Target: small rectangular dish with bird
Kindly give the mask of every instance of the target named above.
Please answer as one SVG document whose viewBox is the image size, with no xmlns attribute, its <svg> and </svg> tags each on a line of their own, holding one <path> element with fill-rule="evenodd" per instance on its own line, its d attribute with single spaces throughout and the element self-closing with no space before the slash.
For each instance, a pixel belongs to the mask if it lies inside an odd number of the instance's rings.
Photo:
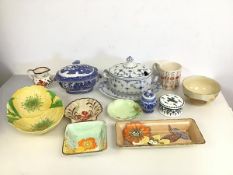
<svg viewBox="0 0 233 175">
<path fill-rule="evenodd" d="M 166 146 L 183 145 L 200 144 L 204 144 L 205 141 L 195 121 L 195 120 L 189 118 L 185 119 L 174 119 L 162 120 L 140 121 L 134 121 L 128 122 L 130 121 L 116 122 L 116 129 L 117 145 L 121 147 L 132 147 L 149 146 L 147 147 L 155 146 L 159 146 L 161 147 Z"/>
</svg>

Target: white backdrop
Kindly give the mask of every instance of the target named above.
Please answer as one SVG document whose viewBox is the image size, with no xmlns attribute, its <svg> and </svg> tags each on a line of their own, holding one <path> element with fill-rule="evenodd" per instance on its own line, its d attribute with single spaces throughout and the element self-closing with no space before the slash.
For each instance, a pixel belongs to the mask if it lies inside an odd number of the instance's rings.
<svg viewBox="0 0 233 175">
<path fill-rule="evenodd" d="M 210 76 L 220 82 L 222 86 L 223 92 L 231 106 L 233 107 L 233 32 L 233 0 L 227 0 L 119 0 L 115 1 L 111 0 L 0 0 L 0 64 L 1 80 L 12 74 L 24 74 L 27 69 L 39 66 L 49 66 L 54 72 L 59 68 L 70 63 L 77 58 L 86 63 L 94 65 L 102 69 L 107 68 L 112 65 L 123 61 L 127 56 L 131 55 L 139 62 L 143 62 L 150 65 L 158 59 L 169 59 L 180 63 L 194 74 L 198 74 Z"/>
</svg>

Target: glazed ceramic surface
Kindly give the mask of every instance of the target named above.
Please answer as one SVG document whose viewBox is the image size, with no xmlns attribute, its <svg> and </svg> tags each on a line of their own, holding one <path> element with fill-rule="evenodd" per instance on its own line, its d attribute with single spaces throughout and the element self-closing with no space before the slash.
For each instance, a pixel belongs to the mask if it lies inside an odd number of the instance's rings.
<svg viewBox="0 0 233 175">
<path fill-rule="evenodd" d="M 150 90 L 148 90 L 144 92 L 141 98 L 140 103 L 142 108 L 144 112 L 149 113 L 155 112 L 154 111 L 154 109 L 157 103 L 157 100 L 155 94 Z"/>
<path fill-rule="evenodd" d="M 63 146 L 63 153 L 68 155 L 85 153 L 96 152 L 101 151 L 107 149 L 107 131 L 105 122 L 101 121 L 87 121 L 89 122 L 84 122 L 68 124 L 65 131 L 65 136 Z"/>
<path fill-rule="evenodd" d="M 69 93 L 77 94 L 78 93 L 86 93 L 91 91 L 95 85 L 98 79 L 98 69 L 89 65 L 84 64 L 80 64 L 80 62 L 79 61 L 75 61 L 72 65 L 67 66 L 58 71 L 55 78 L 59 83 L 62 88 L 67 89 L 65 90 Z"/>
<path fill-rule="evenodd" d="M 108 105 L 107 111 L 110 117 L 111 117 L 118 120 L 129 120 L 133 119 L 137 117 L 141 114 L 142 111 L 140 105 L 135 102 L 131 100 L 121 99 L 117 99 L 119 100 L 114 100 L 113 102 Z"/>
<path fill-rule="evenodd" d="M 49 72 L 50 70 L 49 68 L 45 67 L 37 67 L 39 68 L 31 69 L 30 69 L 27 71 L 28 75 L 33 81 L 35 85 L 39 85 L 47 87 L 52 81 L 53 80 L 52 77 Z"/>
<path fill-rule="evenodd" d="M 128 57 L 126 63 L 122 63 L 115 65 L 107 70 L 104 71 L 104 76 L 107 80 L 107 84 L 108 86 L 114 94 L 121 94 L 125 96 L 132 95 L 138 95 L 140 96 L 142 92 L 150 88 L 151 88 L 152 80 L 152 73 L 151 69 L 147 68 L 146 66 L 139 63 L 135 63 L 132 58 L 133 57 Z"/>
<path fill-rule="evenodd" d="M 159 147 L 168 146 L 181 145 L 200 144 L 204 144 L 205 141 L 196 123 L 193 119 L 175 119 L 173 120 L 164 120 L 144 121 L 122 122 L 117 122 L 116 125 L 117 145 L 123 147 L 130 147 L 149 146 L 147 147 L 156 146 L 161 146 Z"/>
<path fill-rule="evenodd" d="M 110 87 L 109 89 L 108 82 L 104 81 L 102 82 L 100 82 L 99 85 L 98 89 L 100 92 L 108 97 L 112 98 L 113 99 L 123 99 L 138 100 L 140 99 L 140 95 L 138 94 L 129 94 L 115 93 L 115 91 L 113 91 Z"/>
<path fill-rule="evenodd" d="M 194 102 L 208 102 L 214 100 L 218 95 L 221 89 L 219 83 L 212 79 L 204 76 L 191 76 L 184 79 L 182 85 L 183 83 L 183 91 L 185 96 L 186 96 Z"/>
<path fill-rule="evenodd" d="M 90 98 L 82 98 L 74 101 L 67 105 L 67 106 L 65 109 L 65 117 L 70 118 L 72 122 L 88 121 L 95 120 L 96 120 L 99 115 L 103 110 L 102 105 L 97 100 Z"/>
<path fill-rule="evenodd" d="M 61 99 L 53 92 L 41 86 L 33 85 L 35 86 L 25 87 L 20 89 L 15 92 L 10 99 L 7 104 L 7 114 L 8 122 L 17 129 L 29 133 L 41 134 L 48 131 L 57 125 L 61 120 L 63 116 L 64 112 L 64 108 Z"/>
<path fill-rule="evenodd" d="M 168 117 L 177 117 L 181 115 L 184 104 L 184 100 L 179 96 L 174 94 L 168 94 L 161 96 L 159 99 L 159 112 L 164 115 Z"/>
<path fill-rule="evenodd" d="M 163 89 L 168 90 L 172 90 L 176 89 L 179 85 L 180 81 L 181 73 L 182 66 L 178 63 L 174 62 L 164 62 L 162 63 L 155 63 L 153 67 L 156 72 L 158 72 L 160 81 L 161 84 Z"/>
</svg>

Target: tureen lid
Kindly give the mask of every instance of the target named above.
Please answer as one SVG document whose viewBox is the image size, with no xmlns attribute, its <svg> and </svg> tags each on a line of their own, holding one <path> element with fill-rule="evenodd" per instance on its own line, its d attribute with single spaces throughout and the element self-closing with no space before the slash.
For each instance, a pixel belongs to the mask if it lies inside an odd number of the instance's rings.
<svg viewBox="0 0 233 175">
<path fill-rule="evenodd" d="M 148 68 L 144 65 L 140 63 L 135 63 L 132 57 L 130 55 L 126 60 L 126 62 L 125 63 L 121 63 L 113 66 L 109 69 L 109 72 L 113 75 L 119 78 L 141 78 L 146 77 L 150 75 L 151 75 L 151 69 Z"/>
<path fill-rule="evenodd" d="M 162 96 L 161 96 L 159 100 L 160 105 L 161 105 L 167 108 L 172 109 L 176 109 L 180 108 L 184 106 L 184 101 L 180 96 L 173 94 L 167 94 Z"/>
<path fill-rule="evenodd" d="M 73 65 L 69 65 L 64 67 L 60 70 L 57 73 L 55 79 L 59 81 L 72 81 L 83 80 L 90 79 L 96 77 L 98 73 L 98 69 L 92 66 L 84 64 L 80 64 L 80 62 L 81 61 L 77 60 L 76 61 L 71 64 Z"/>
</svg>

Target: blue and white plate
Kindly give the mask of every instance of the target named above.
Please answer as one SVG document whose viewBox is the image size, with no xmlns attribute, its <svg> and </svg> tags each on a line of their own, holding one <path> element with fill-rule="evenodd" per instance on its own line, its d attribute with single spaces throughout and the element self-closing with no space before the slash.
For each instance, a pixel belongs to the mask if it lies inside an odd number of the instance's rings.
<svg viewBox="0 0 233 175">
<path fill-rule="evenodd" d="M 140 100 L 140 96 L 142 95 L 128 95 L 127 93 L 127 95 L 119 93 L 117 93 L 117 94 L 110 89 L 107 84 L 107 81 L 103 81 L 99 83 L 99 87 L 98 88 L 101 93 L 111 98 L 116 99 L 128 99 L 137 101 Z"/>
</svg>

